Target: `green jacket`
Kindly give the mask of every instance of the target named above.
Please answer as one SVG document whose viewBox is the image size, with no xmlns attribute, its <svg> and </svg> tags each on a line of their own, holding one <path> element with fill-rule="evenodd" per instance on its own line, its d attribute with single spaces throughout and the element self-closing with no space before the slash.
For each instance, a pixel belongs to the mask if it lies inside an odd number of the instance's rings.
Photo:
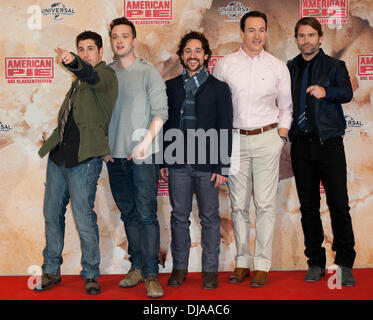
<svg viewBox="0 0 373 320">
<path fill-rule="evenodd" d="M 80 162 L 92 157 L 103 156 L 110 154 L 110 149 L 107 140 L 108 127 L 118 94 L 118 82 L 114 70 L 103 61 L 90 70 L 97 72 L 99 79 L 98 83 L 91 85 L 84 81 L 84 77 L 81 78 L 81 83 L 74 96 L 73 105 L 73 116 L 80 133 L 80 140 L 78 156 L 78 161 Z M 62 116 L 68 105 L 68 99 L 73 88 L 73 84 L 70 89 L 67 93 L 58 115 L 58 126 L 40 149 L 38 155 L 42 158 L 59 144 L 59 135 Z M 83 74 L 88 75 L 83 69 L 87 69 L 87 65 L 82 62 L 79 57 L 75 55 L 78 64 L 77 68 L 71 68 L 65 64 L 65 67 L 79 78 Z M 75 80 L 73 83 L 79 80 Z"/>
</svg>

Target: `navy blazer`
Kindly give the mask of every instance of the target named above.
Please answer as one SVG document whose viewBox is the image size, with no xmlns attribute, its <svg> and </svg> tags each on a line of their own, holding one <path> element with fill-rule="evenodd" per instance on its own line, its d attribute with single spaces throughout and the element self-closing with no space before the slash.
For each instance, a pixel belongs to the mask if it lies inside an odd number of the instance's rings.
<svg viewBox="0 0 373 320">
<path fill-rule="evenodd" d="M 195 156 L 192 161 L 188 161 L 187 155 L 193 150 L 187 148 L 191 146 L 186 143 L 186 135 L 184 135 L 184 156 L 183 163 L 177 162 L 171 165 L 165 162 L 164 156 L 164 163 L 161 167 L 179 168 L 188 162 L 195 170 L 204 171 L 208 171 L 222 175 L 227 176 L 227 170 L 222 171 L 222 168 L 229 168 L 229 163 L 221 155 L 227 155 L 230 159 L 232 146 L 233 109 L 230 89 L 226 83 L 219 80 L 210 74 L 207 80 L 198 89 L 195 97 L 197 122 L 196 130 L 201 129 L 206 132 L 210 129 L 216 129 L 218 140 L 216 146 L 212 143 L 211 139 L 207 138 L 206 145 L 204 149 L 206 153 L 205 161 L 199 161 L 198 156 L 198 139 L 195 140 Z M 166 90 L 168 98 L 169 112 L 169 117 L 163 128 L 163 137 L 169 129 L 179 129 L 180 123 L 180 113 L 183 102 L 185 98 L 185 93 L 181 74 L 177 77 L 166 81 Z M 220 129 L 226 129 L 227 137 L 226 141 L 222 141 L 220 133 Z M 170 141 L 163 141 L 163 150 L 165 151 L 168 146 L 177 139 Z M 210 156 L 210 150 L 217 155 L 217 159 Z M 225 150 L 219 148 L 223 146 Z"/>
</svg>

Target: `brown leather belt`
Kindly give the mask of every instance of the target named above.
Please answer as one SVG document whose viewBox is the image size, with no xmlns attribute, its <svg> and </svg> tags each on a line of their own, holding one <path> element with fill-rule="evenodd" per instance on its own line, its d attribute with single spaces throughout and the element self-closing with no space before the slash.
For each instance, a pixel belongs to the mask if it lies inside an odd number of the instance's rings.
<svg viewBox="0 0 373 320">
<path fill-rule="evenodd" d="M 256 135 L 265 132 L 274 128 L 277 127 L 277 123 L 273 123 L 273 124 L 268 125 L 261 128 L 256 129 L 252 130 L 236 129 L 239 130 L 240 135 L 241 134 L 248 135 Z"/>
</svg>

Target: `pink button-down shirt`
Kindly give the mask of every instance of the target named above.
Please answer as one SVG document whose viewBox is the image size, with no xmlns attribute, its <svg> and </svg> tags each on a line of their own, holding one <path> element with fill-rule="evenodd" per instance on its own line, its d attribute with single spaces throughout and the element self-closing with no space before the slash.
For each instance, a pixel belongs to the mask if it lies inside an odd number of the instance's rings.
<svg viewBox="0 0 373 320">
<path fill-rule="evenodd" d="M 253 58 L 249 57 L 241 47 L 237 52 L 227 55 L 216 63 L 213 74 L 218 79 L 227 83 L 231 89 L 234 112 L 233 127 L 248 130 L 259 128 L 274 123 L 278 123 L 278 127 L 290 129 L 292 118 L 292 108 L 291 85 L 290 75 L 287 67 L 285 63 L 263 50 L 262 49 L 261 53 Z"/>
</svg>

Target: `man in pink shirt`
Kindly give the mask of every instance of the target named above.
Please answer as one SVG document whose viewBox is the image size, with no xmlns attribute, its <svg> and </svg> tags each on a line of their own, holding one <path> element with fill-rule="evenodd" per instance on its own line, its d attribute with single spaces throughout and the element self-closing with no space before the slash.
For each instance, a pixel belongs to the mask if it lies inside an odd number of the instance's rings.
<svg viewBox="0 0 373 320">
<path fill-rule="evenodd" d="M 230 173 L 228 183 L 232 205 L 232 216 L 237 252 L 236 259 L 236 267 L 229 279 L 230 283 L 241 283 L 250 273 L 250 267 L 252 263 L 255 271 L 250 286 L 257 287 L 265 286 L 268 282 L 268 275 L 271 265 L 273 233 L 276 213 L 275 209 L 279 172 L 279 160 L 283 146 L 287 141 L 287 136 L 292 120 L 292 103 L 290 75 L 285 63 L 271 55 L 263 49 L 266 40 L 267 30 L 267 19 L 265 14 L 257 11 L 252 11 L 245 14 L 241 19 L 240 25 L 241 29 L 240 33 L 243 43 L 238 51 L 228 55 L 217 62 L 214 71 L 214 76 L 229 85 L 232 95 L 234 114 L 233 123 L 234 131 Z M 250 236 L 250 229 L 249 208 L 252 193 L 256 209 L 256 235 L 254 257 L 250 252 L 249 248 Z"/>
</svg>

